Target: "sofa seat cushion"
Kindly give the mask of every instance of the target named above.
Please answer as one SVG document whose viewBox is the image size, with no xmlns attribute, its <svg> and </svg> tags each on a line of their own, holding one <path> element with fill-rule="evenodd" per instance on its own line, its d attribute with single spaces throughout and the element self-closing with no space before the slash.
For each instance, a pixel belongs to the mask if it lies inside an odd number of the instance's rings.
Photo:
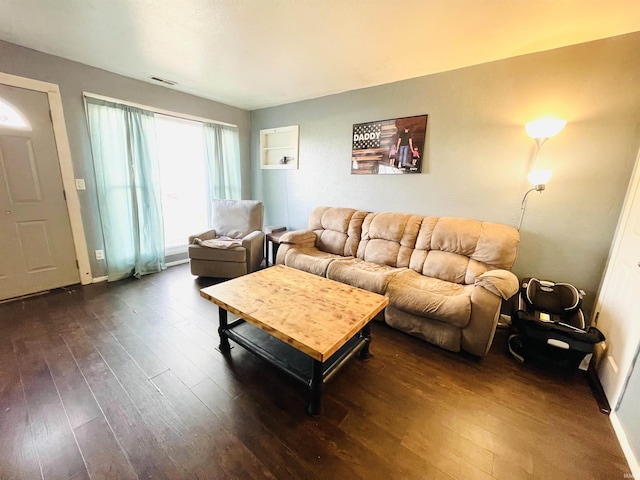
<svg viewBox="0 0 640 480">
<path fill-rule="evenodd" d="M 211 248 L 193 244 L 188 246 L 188 254 L 190 259 L 194 259 L 214 261 L 233 262 L 246 262 L 246 249 L 243 247 L 237 247 L 226 249 Z"/>
<path fill-rule="evenodd" d="M 352 258 L 333 261 L 327 270 L 327 278 L 351 285 L 372 292 L 380 294 L 384 294 L 391 279 L 397 273 L 406 269 L 393 267 L 364 261 L 359 258 Z"/>
<path fill-rule="evenodd" d="M 463 285 L 424 276 L 412 270 L 406 270 L 395 275 L 389 283 L 386 294 L 389 298 L 391 304 L 396 308 L 412 314 L 437 320 L 462 329 L 467 326 L 470 320 L 471 312 L 471 294 L 473 290 L 473 285 Z"/>
<path fill-rule="evenodd" d="M 289 249 L 286 253 L 284 259 L 284 265 L 295 268 L 306 272 L 325 277 L 329 265 L 337 259 L 342 259 L 346 257 L 322 251 L 314 247 L 307 246 Z"/>
</svg>

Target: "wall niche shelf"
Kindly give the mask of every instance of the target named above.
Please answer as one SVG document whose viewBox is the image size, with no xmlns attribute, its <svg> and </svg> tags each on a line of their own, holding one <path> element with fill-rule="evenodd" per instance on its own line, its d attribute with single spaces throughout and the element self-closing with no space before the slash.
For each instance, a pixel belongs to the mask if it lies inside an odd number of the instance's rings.
<svg viewBox="0 0 640 480">
<path fill-rule="evenodd" d="M 260 156 L 262 169 L 298 169 L 298 154 L 299 126 L 296 125 L 282 127 L 260 130 Z"/>
</svg>

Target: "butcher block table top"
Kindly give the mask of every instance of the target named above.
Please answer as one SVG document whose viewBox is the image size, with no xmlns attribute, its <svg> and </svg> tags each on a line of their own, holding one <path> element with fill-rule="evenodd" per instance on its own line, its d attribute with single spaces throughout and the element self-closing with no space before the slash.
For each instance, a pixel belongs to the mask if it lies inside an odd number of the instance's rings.
<svg viewBox="0 0 640 480">
<path fill-rule="evenodd" d="M 321 362 L 325 361 L 355 335 L 388 304 L 388 299 L 383 296 L 282 265 L 278 265 L 202 289 L 201 296 L 294 347 L 312 358 Z"/>
</svg>

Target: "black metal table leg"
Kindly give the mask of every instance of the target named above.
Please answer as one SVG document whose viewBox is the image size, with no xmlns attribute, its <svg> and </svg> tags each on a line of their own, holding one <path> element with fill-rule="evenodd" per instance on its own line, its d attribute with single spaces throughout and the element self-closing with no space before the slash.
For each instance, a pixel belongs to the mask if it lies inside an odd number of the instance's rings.
<svg viewBox="0 0 640 480">
<path fill-rule="evenodd" d="M 219 326 L 218 331 L 220 339 L 219 350 L 223 353 L 228 353 L 231 349 L 230 345 L 229 340 L 226 334 L 227 324 L 227 311 L 221 307 L 218 307 L 219 313 Z"/>
<path fill-rule="evenodd" d="M 359 357 L 360 359 L 365 360 L 369 359 L 372 355 L 370 354 L 369 347 L 371 340 L 370 327 L 370 323 L 367 323 L 363 328 L 360 334 L 361 338 L 364 338 L 366 342 L 362 349 L 360 350 Z"/>
<path fill-rule="evenodd" d="M 309 383 L 309 402 L 307 406 L 307 412 L 312 415 L 316 416 L 321 414 L 322 410 L 321 403 L 321 397 L 323 389 L 323 363 L 314 359 L 313 362 L 312 377 Z"/>
</svg>

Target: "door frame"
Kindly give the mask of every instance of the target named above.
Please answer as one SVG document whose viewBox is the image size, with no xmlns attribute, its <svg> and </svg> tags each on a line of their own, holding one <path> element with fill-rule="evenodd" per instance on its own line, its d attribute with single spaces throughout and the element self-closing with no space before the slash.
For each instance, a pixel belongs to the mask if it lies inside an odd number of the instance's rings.
<svg viewBox="0 0 640 480">
<path fill-rule="evenodd" d="M 635 202 L 640 202 L 640 150 L 639 150 L 630 180 L 616 230 L 613 239 L 612 245 L 594 307 L 591 322 L 593 324 L 597 324 L 598 315 L 601 309 L 601 304 L 611 286 L 611 279 L 610 272 L 613 268 L 619 254 L 623 235 L 629 223 L 632 209 Z M 614 393 L 608 399 L 610 404 L 614 407 L 610 414 L 609 418 L 617 437 L 626 459 L 635 478 L 640 478 L 640 464 L 630 444 L 626 433 L 617 414 L 617 410 L 625 393 L 626 385 L 634 367 L 638 368 L 638 357 L 627 365 L 619 365 L 615 376 L 616 382 L 613 392 L 604 392 L 608 394 Z M 602 369 L 613 369 L 612 364 L 604 364 L 599 366 L 598 371 Z M 600 349 L 601 359 L 603 363 L 609 360 Z M 630 339 L 636 342 L 636 352 L 640 345 L 640 339 Z"/>
<path fill-rule="evenodd" d="M 613 238 L 612 244 L 592 313 L 591 324 L 597 326 L 599 313 L 602 308 L 602 301 L 606 296 L 611 285 L 612 272 L 619 254 L 623 238 L 623 234 L 627 228 L 630 221 L 631 212 L 635 202 L 640 202 L 640 157 L 639 149 L 625 196 L 623 206 Z M 605 354 L 604 349 L 600 343 L 597 348 L 599 349 L 597 356 L 601 356 L 601 363 L 598 367 L 599 374 L 602 369 L 615 371 L 616 384 L 613 392 L 605 392 L 611 405 L 617 405 L 623 392 L 624 383 L 630 372 L 633 364 L 612 366 L 608 358 Z M 637 339 L 628 339 L 632 342 Z"/>
<path fill-rule="evenodd" d="M 75 185 L 75 179 L 71 154 L 64 115 L 59 85 L 0 72 L 0 84 L 46 93 L 48 98 L 59 165 L 66 198 L 67 209 L 70 222 L 76 258 L 78 265 L 79 278 L 82 285 L 90 284 L 93 280 L 89 259 L 89 255 L 81 213 L 79 198 Z"/>
</svg>

